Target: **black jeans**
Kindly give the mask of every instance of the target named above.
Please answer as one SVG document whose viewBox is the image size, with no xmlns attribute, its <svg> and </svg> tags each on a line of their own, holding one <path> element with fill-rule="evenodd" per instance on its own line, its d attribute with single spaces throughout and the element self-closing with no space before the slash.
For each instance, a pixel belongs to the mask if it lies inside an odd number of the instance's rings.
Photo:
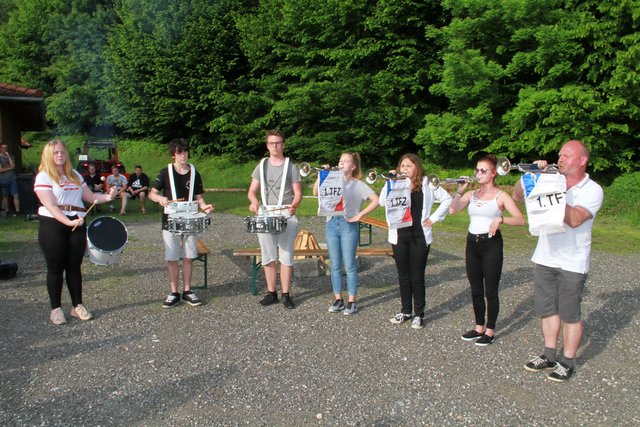
<svg viewBox="0 0 640 427">
<path fill-rule="evenodd" d="M 472 299 L 476 325 L 485 325 L 485 311 L 487 316 L 486 323 L 486 328 L 495 329 L 497 319 L 499 311 L 499 299 L 498 290 L 503 262 L 503 240 L 499 230 L 492 238 L 485 237 L 477 238 L 472 234 L 468 234 L 466 250 L 466 270 L 471 289 Z"/>
<path fill-rule="evenodd" d="M 398 272 L 402 308 L 401 312 L 408 315 L 412 315 L 412 303 L 413 305 L 413 313 L 417 316 L 424 317 L 425 305 L 425 273 L 430 246 L 426 244 L 424 236 L 418 236 L 416 237 L 399 237 L 397 244 L 392 246 L 395 261 Z"/>
<path fill-rule="evenodd" d="M 74 307 L 82 303 L 82 286 L 81 265 L 85 251 L 87 242 L 85 225 L 78 227 L 72 232 L 72 227 L 67 226 L 50 217 L 40 216 L 39 225 L 38 240 L 47 265 L 47 274 L 46 283 L 52 309 L 60 307 L 63 284 L 63 278 L 66 278 L 67 287 Z"/>
</svg>

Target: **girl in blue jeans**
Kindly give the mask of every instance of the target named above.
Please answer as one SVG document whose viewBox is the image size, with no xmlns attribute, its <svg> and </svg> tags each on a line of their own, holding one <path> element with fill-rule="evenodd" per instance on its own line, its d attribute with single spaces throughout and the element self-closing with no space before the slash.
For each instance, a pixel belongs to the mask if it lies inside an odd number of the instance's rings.
<svg viewBox="0 0 640 427">
<path fill-rule="evenodd" d="M 335 300 L 329 308 L 329 312 L 342 312 L 346 315 L 354 314 L 357 310 L 356 301 L 358 282 L 356 260 L 356 253 L 359 232 L 358 223 L 361 218 L 375 209 L 378 205 L 378 196 L 361 179 L 361 160 L 358 153 L 350 152 L 341 154 L 338 167 L 344 173 L 343 216 L 327 216 L 326 231 L 325 232 L 331 264 L 331 279 Z M 347 276 L 348 302 L 345 306 L 342 296 L 342 267 L 343 261 Z M 319 180 L 316 180 L 313 191 L 314 195 L 318 195 Z M 371 202 L 362 210 L 360 210 L 363 203 L 367 199 Z"/>
</svg>

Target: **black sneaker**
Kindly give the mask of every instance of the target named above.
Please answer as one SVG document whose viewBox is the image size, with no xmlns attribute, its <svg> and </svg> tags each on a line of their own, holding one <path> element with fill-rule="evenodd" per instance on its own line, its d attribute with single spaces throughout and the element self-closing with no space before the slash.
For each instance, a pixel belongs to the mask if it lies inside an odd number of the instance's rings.
<svg viewBox="0 0 640 427">
<path fill-rule="evenodd" d="M 528 361 L 524 366 L 525 370 L 532 372 L 537 372 L 549 369 L 554 369 L 556 365 L 556 362 L 551 362 L 546 358 L 547 357 L 543 355 L 538 357 L 535 357 Z"/>
<path fill-rule="evenodd" d="M 329 312 L 333 313 L 341 311 L 345 309 L 345 307 L 344 303 L 342 299 L 338 299 L 340 300 L 335 300 L 330 306 L 328 310 Z"/>
<path fill-rule="evenodd" d="M 461 338 L 466 341 L 474 341 L 480 339 L 483 335 L 483 333 L 478 332 L 474 329 L 462 334 Z"/>
<path fill-rule="evenodd" d="M 475 343 L 476 346 L 487 346 L 494 342 L 495 336 L 489 336 L 485 334 L 482 334 L 482 335 Z"/>
<path fill-rule="evenodd" d="M 179 304 L 180 300 L 180 294 L 176 293 L 173 293 L 168 295 L 163 304 L 163 308 L 172 308 L 178 304 Z"/>
<path fill-rule="evenodd" d="M 192 292 L 188 291 L 190 292 L 184 292 L 182 295 L 182 300 L 186 301 L 189 305 L 194 306 L 198 306 L 202 304 L 201 300 Z"/>
<path fill-rule="evenodd" d="M 412 319 L 412 316 L 408 314 L 399 313 L 390 319 L 391 323 L 395 324 L 399 324 L 403 323 Z"/>
<path fill-rule="evenodd" d="M 559 382 L 563 382 L 569 379 L 574 373 L 574 369 L 568 366 L 563 363 L 558 361 L 555 365 L 554 371 L 550 373 L 547 377 L 548 380 Z"/>
<path fill-rule="evenodd" d="M 283 302 L 284 307 L 288 308 L 289 309 L 293 309 L 296 307 L 295 306 L 289 294 L 282 294 L 281 298 Z"/>
<path fill-rule="evenodd" d="M 275 304 L 279 302 L 277 295 L 277 294 L 268 292 L 260 301 L 260 304 L 264 306 Z"/>
</svg>

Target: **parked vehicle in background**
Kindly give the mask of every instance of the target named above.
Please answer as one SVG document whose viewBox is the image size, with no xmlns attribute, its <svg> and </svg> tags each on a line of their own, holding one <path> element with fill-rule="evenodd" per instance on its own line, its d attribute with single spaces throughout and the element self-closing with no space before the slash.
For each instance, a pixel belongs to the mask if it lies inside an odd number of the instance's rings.
<svg viewBox="0 0 640 427">
<path fill-rule="evenodd" d="M 111 169 L 113 165 L 117 166 L 121 174 L 128 176 L 125 172 L 125 165 L 119 160 L 116 143 L 112 141 L 87 141 L 84 145 L 82 149 L 78 151 L 78 158 L 77 171 L 84 175 L 88 174 L 88 165 L 91 163 L 95 164 L 97 173 L 105 177 L 111 174 Z"/>
</svg>

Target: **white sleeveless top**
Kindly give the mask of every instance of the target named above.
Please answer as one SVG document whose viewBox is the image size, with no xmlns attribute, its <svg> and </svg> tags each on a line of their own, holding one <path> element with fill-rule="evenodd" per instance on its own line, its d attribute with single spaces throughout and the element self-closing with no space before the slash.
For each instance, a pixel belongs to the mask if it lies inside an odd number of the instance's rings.
<svg viewBox="0 0 640 427">
<path fill-rule="evenodd" d="M 485 234 L 489 232 L 490 225 L 496 217 L 500 217 L 502 213 L 497 204 L 497 198 L 501 192 L 500 190 L 494 199 L 490 200 L 481 200 L 476 198 L 474 190 L 468 208 L 468 212 L 470 219 L 468 231 L 473 234 Z"/>
</svg>

